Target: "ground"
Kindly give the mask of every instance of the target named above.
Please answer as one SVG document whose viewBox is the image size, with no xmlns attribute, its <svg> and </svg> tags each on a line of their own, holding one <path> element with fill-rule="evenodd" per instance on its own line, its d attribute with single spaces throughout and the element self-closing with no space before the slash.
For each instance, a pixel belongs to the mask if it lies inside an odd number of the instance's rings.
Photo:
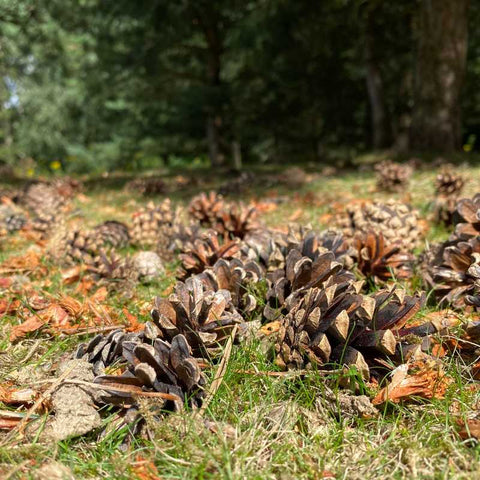
<svg viewBox="0 0 480 480">
<path fill-rule="evenodd" d="M 98 432 L 52 445 L 43 443 L 34 438 L 25 439 L 0 437 L 0 470 L 2 478 L 57 478 L 45 468 L 77 478 L 210 478 L 295 479 L 346 478 L 350 479 L 423 478 L 480 478 L 480 449 L 476 443 L 458 437 L 459 419 L 475 416 L 480 403 L 480 394 L 466 364 L 455 354 L 444 359 L 447 371 L 454 380 L 443 399 L 423 400 L 397 405 L 389 404 L 376 415 L 360 417 L 341 410 L 335 401 L 328 401 L 327 387 L 337 392 L 335 376 L 312 372 L 302 376 L 273 376 L 260 373 L 276 370 L 256 339 L 232 350 L 223 380 L 202 418 L 195 414 L 173 415 L 161 422 L 146 414 L 150 438 L 122 446 L 129 431 L 109 429 L 98 441 Z M 436 168 L 423 168 L 415 172 L 408 190 L 401 194 L 384 194 L 376 191 L 373 170 L 367 166 L 360 171 L 316 173 L 311 181 L 299 188 L 284 186 L 265 189 L 260 185 L 241 198 L 245 201 L 285 197 L 276 209 L 262 214 L 262 220 L 271 226 L 284 227 L 290 220 L 322 229 L 331 225 L 332 215 L 348 201 L 358 199 L 398 197 L 410 201 L 427 218 L 433 197 Z M 50 372 L 84 337 L 79 335 L 50 336 L 40 331 L 12 346 L 8 333 L 18 321 L 14 316 L 4 315 L 0 322 L 0 367 L 2 380 L 22 375 L 25 383 L 29 381 L 28 372 Z M 100 221 L 110 219 L 129 221 L 132 213 L 146 200 L 123 190 L 124 177 L 119 175 L 85 181 L 86 191 L 74 201 L 85 224 L 93 226 Z M 124 307 L 141 321 L 149 320 L 148 307 L 154 296 L 167 293 L 176 264 L 172 262 L 163 278 L 139 288 L 131 300 L 110 295 L 105 302 L 124 320 Z M 201 180 L 198 186 L 180 189 L 168 196 L 183 206 L 198 191 L 218 187 L 223 178 L 192 170 L 187 174 Z M 60 269 L 45 261 L 50 275 L 35 281 L 53 295 L 65 294 L 81 299 L 74 285 L 63 285 Z M 0 261 L 22 254 L 33 242 L 16 235 L 3 245 Z M 464 192 L 467 197 L 480 191 L 480 168 L 462 165 L 455 167 L 469 179 Z M 427 241 L 432 242 L 448 238 L 448 230 L 432 227 L 427 234 Z M 107 425 L 117 414 L 105 412 L 103 423 Z M 428 306 L 420 315 L 426 315 L 432 308 Z M 213 377 L 214 371 L 206 370 L 207 376 Z M 169 172 L 171 179 L 180 172 Z M 268 170 L 262 173 L 268 178 Z"/>
</svg>

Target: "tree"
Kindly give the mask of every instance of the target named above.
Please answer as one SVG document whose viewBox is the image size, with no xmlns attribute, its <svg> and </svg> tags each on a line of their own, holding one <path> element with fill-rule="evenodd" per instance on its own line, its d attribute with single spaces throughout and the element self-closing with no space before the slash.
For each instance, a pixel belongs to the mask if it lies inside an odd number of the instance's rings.
<svg viewBox="0 0 480 480">
<path fill-rule="evenodd" d="M 452 151 L 459 148 L 461 143 L 461 120 L 460 97 L 465 74 L 467 51 L 468 14 L 469 0 L 421 0 L 418 18 L 418 43 L 417 52 L 413 125 L 411 133 L 413 147 L 420 150 Z"/>
</svg>

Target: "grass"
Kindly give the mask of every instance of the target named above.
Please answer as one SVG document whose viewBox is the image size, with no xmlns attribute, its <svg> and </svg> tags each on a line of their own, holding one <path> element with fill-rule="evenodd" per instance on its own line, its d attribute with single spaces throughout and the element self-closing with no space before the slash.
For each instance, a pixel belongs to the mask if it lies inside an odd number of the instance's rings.
<svg viewBox="0 0 480 480">
<path fill-rule="evenodd" d="M 104 432 L 95 431 L 84 437 L 46 445 L 33 438 L 0 447 L 0 475 L 4 478 L 41 478 L 42 468 L 54 462 L 65 466 L 74 478 L 154 479 L 218 479 L 322 479 L 478 478 L 480 469 L 480 447 L 469 441 L 462 441 L 457 434 L 459 418 L 474 418 L 480 405 L 480 392 L 470 375 L 468 366 L 455 356 L 446 359 L 446 369 L 454 380 L 444 399 L 401 405 L 388 405 L 374 418 L 360 418 L 340 410 L 337 402 L 325 394 L 328 387 L 339 396 L 338 377 L 332 375 L 328 378 L 313 370 L 303 377 L 277 377 L 239 373 L 245 370 L 267 372 L 274 370 L 268 354 L 257 339 L 233 349 L 223 381 L 202 419 L 192 411 L 155 420 L 155 403 L 142 401 L 140 407 L 147 421 L 149 439 L 134 439 L 127 427 L 110 428 L 119 419 L 114 411 L 104 410 Z M 327 177 L 318 177 L 296 192 L 280 186 L 270 193 L 257 186 L 248 194 L 252 197 L 286 196 L 286 200 L 275 210 L 262 216 L 269 226 L 285 226 L 290 219 L 319 228 L 328 228 L 330 221 L 327 216 L 335 205 L 357 198 L 385 199 L 391 196 L 376 192 L 371 170 L 358 173 L 347 172 Z M 74 350 L 76 344 L 89 337 L 49 337 L 40 331 L 14 345 L 8 341 L 9 329 L 19 320 L 7 315 L 0 320 L 0 375 L 3 380 L 12 379 L 19 385 L 26 385 L 35 377 L 54 376 L 56 366 Z M 124 192 L 118 179 L 107 183 L 97 179 L 87 184 L 93 187 L 74 202 L 81 215 L 77 221 L 90 226 L 107 219 L 129 220 L 131 215 L 145 200 Z M 160 295 L 172 284 L 175 265 L 170 264 L 165 276 L 152 284 L 139 287 L 133 299 L 111 296 L 106 302 L 118 313 L 125 307 L 142 321 L 148 320 L 148 306 L 155 295 Z M 430 210 L 435 170 L 425 169 L 415 174 L 407 193 L 395 196 L 411 201 L 426 217 Z M 73 295 L 75 285 L 63 286 L 59 268 L 49 264 L 48 284 L 40 277 L 34 284 L 52 293 Z M 465 196 L 480 191 L 480 167 L 459 166 L 468 179 Z M 30 245 L 21 238 L 11 238 L 0 253 L 0 260 L 23 253 Z M 433 242 L 447 238 L 449 233 L 445 228 L 430 228 L 426 240 Z M 200 187 L 170 195 L 175 202 L 184 204 Z M 218 187 L 219 179 L 202 175 L 202 189 Z M 433 309 L 430 305 L 420 314 L 425 314 Z M 207 374 L 211 379 L 215 371 L 207 370 Z"/>
</svg>

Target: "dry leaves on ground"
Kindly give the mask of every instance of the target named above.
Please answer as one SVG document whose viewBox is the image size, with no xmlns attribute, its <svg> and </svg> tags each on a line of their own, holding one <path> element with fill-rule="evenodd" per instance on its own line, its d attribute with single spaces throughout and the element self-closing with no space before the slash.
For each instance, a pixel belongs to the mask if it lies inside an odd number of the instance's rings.
<svg viewBox="0 0 480 480">
<path fill-rule="evenodd" d="M 412 400 L 413 397 L 420 397 L 430 399 L 435 398 L 439 399 L 443 398 L 449 385 L 452 383 L 452 379 L 446 375 L 441 364 L 428 356 L 426 359 L 413 361 L 412 363 L 403 364 L 393 370 L 390 383 L 378 392 L 377 396 L 371 401 L 375 406 L 389 401 L 397 403 L 403 400 Z"/>
</svg>

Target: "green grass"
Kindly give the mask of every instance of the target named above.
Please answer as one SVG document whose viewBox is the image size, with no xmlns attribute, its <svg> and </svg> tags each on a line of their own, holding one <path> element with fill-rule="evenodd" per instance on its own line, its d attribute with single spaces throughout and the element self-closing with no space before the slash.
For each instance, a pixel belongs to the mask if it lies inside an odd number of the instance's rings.
<svg viewBox="0 0 480 480">
<path fill-rule="evenodd" d="M 453 380 L 445 399 L 387 406 L 374 418 L 362 418 L 348 415 L 338 409 L 337 402 L 327 399 L 325 394 L 327 387 L 339 396 L 338 375 L 325 376 L 313 371 L 302 377 L 277 377 L 249 374 L 244 371 L 270 372 L 276 369 L 257 339 L 234 347 L 223 382 L 202 418 L 195 412 L 166 416 L 160 421 L 154 419 L 155 404 L 142 401 L 141 408 L 147 421 L 148 439 L 133 439 L 127 427 L 117 429 L 107 428 L 117 421 L 116 412 L 105 410 L 103 418 L 106 430 L 99 439 L 100 430 L 83 437 L 53 444 L 43 444 L 34 437 L 0 447 L 0 477 L 5 478 L 36 478 L 41 467 L 50 462 L 58 462 L 68 468 L 76 478 L 106 478 L 125 479 L 138 478 L 139 466 L 147 460 L 154 463 L 162 479 L 194 478 L 205 479 L 316 479 L 327 478 L 330 471 L 337 479 L 478 478 L 480 467 L 480 446 L 461 440 L 457 434 L 459 418 L 475 417 L 480 405 L 480 391 L 471 377 L 469 366 L 454 356 L 445 360 L 447 370 Z M 327 177 L 319 176 L 298 191 L 299 200 L 287 187 L 275 188 L 276 194 L 290 199 L 262 218 L 269 226 L 286 227 L 289 218 L 299 210 L 298 222 L 321 228 L 331 226 L 324 218 L 336 203 L 359 198 L 368 199 L 409 198 L 425 218 L 429 214 L 436 171 L 425 169 L 415 174 L 407 194 L 391 195 L 376 192 L 374 179 L 369 171 L 358 173 L 346 172 Z M 41 331 L 12 346 L 8 339 L 10 327 L 20 321 L 14 316 L 4 316 L 0 324 L 0 375 L 2 380 L 12 379 L 22 386 L 37 378 L 54 378 L 56 365 L 65 359 L 78 343 L 89 337 L 50 337 Z M 75 206 L 82 214 L 78 221 L 90 227 L 106 219 L 129 220 L 131 215 L 145 200 L 124 192 L 121 187 L 125 180 L 117 178 L 103 182 L 98 179 L 87 184 L 86 198 L 75 200 Z M 148 285 L 138 287 L 134 301 L 113 294 L 106 303 L 121 316 L 123 306 L 144 322 L 149 318 L 142 307 L 173 284 L 173 263 L 164 277 Z M 222 180 L 199 173 L 203 182 L 191 190 L 185 190 L 171 195 L 173 201 L 185 206 L 191 195 L 202 189 L 214 188 Z M 75 285 L 63 286 L 58 268 L 49 264 L 51 284 L 44 287 L 49 293 L 74 295 Z M 470 178 L 464 193 L 469 196 L 480 190 L 480 168 L 460 166 L 459 170 Z M 21 240 L 3 243 L 0 260 L 25 251 L 30 243 Z M 450 232 L 443 228 L 429 228 L 426 239 L 431 242 L 447 239 Z M 259 185 L 241 198 L 245 201 L 270 195 Z M 302 195 L 312 192 L 317 200 L 315 206 L 302 199 Z M 33 281 L 33 287 L 39 289 L 43 280 Z M 211 369 L 205 372 L 210 379 L 216 373 Z M 433 310 L 431 303 L 420 315 Z"/>
</svg>

